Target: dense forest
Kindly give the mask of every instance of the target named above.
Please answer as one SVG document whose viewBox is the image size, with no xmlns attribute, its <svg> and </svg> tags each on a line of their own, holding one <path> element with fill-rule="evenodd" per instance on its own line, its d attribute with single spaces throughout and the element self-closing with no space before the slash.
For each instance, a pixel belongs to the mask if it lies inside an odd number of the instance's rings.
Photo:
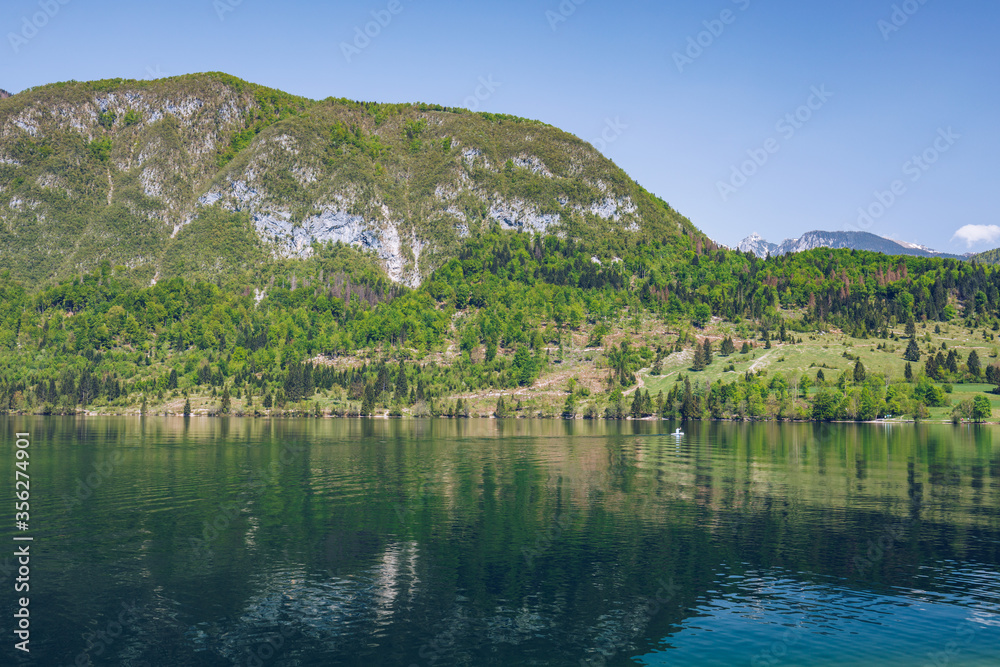
<svg viewBox="0 0 1000 667">
<path fill-rule="evenodd" d="M 604 375 L 600 392 L 571 386 L 551 416 L 785 419 L 870 419 L 887 414 L 926 417 L 928 408 L 946 406 L 954 383 L 1000 383 L 997 369 L 977 353 L 939 348 L 919 339 L 917 328 L 960 327 L 991 341 L 1000 326 L 1000 273 L 983 264 L 824 249 L 766 259 L 722 249 L 698 234 L 630 246 L 621 258 L 575 240 L 495 230 L 473 236 L 417 290 L 391 283 L 373 260 L 356 248 L 339 244 L 317 245 L 310 260 L 282 263 L 268 275 L 253 272 L 214 282 L 170 278 L 151 286 L 137 286 L 125 268 L 102 263 L 98 271 L 36 290 L 0 275 L 0 409 L 51 414 L 87 409 L 108 412 L 191 412 L 191 398 L 202 396 L 216 414 L 391 414 L 468 416 L 471 396 L 491 396 L 491 412 L 501 417 L 525 413 L 511 391 L 531 386 L 551 371 L 574 346 Z M 868 370 L 859 356 L 850 370 L 825 378 L 823 368 L 795 377 L 750 370 L 708 383 L 699 374 L 754 351 L 803 344 L 803 338 L 836 329 L 860 340 L 879 340 L 879 349 L 907 361 L 903 378 Z M 666 362 L 689 359 L 670 387 L 653 395 L 637 383 L 660 375 Z M 954 418 L 983 419 L 989 416 L 989 400 L 979 395 L 953 405 Z M 669 342 L 636 334 L 644 322 L 675 332 Z M 720 322 L 729 324 L 729 336 L 714 336 Z M 171 401 L 184 398 L 186 407 L 173 410 Z"/>
</svg>

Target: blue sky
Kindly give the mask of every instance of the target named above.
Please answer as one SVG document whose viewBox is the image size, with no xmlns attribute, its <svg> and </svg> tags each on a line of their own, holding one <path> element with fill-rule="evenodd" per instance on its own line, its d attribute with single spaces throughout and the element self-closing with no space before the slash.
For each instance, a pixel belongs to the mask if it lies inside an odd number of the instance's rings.
<svg viewBox="0 0 1000 667">
<path fill-rule="evenodd" d="M 0 11 L 0 86 L 12 92 L 54 81 L 150 77 L 222 70 L 248 80 L 317 99 L 333 96 L 376 101 L 423 101 L 538 118 L 594 143 L 646 188 L 662 197 L 718 242 L 733 245 L 754 230 L 774 242 L 814 229 L 859 229 L 956 253 L 1000 246 L 1000 221 L 995 203 L 1000 151 L 1000 4 L 993 0 L 841 0 L 837 2 L 738 0 L 648 2 L 597 0 L 513 0 L 463 3 L 428 0 L 374 0 L 331 2 L 240 0 L 176 0 L 171 3 L 115 2 L 108 0 L 7 0 Z M 354 40 L 367 27 L 373 38 Z"/>
</svg>

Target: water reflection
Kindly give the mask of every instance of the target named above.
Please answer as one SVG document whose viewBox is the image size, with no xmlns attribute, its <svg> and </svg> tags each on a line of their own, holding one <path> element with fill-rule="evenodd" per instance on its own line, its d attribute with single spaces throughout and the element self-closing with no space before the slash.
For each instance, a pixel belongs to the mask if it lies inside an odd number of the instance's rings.
<svg viewBox="0 0 1000 667">
<path fill-rule="evenodd" d="M 993 664 L 999 661 L 1000 457 L 989 428 L 810 425 L 686 424 L 684 438 L 667 437 L 675 427 L 649 422 L 318 420 L 113 419 L 17 418 L 4 421 L 8 431 L 32 431 L 33 508 L 45 550 L 33 566 L 41 587 L 34 599 L 40 664 L 69 664 L 88 647 L 85 638 L 118 616 L 123 602 L 134 603 L 138 617 L 94 664 L 228 665 L 233 664 L 318 665 L 647 664 L 910 664 L 955 645 L 947 664 Z M 11 467 L 10 451 L 2 451 L 0 464 Z"/>
</svg>

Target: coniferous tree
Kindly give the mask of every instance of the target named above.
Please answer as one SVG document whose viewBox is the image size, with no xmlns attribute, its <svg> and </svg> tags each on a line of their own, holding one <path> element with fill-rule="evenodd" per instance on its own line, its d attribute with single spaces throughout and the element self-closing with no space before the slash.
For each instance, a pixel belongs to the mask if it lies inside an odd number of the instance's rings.
<svg viewBox="0 0 1000 667">
<path fill-rule="evenodd" d="M 376 383 L 376 395 L 380 395 L 389 390 L 389 375 L 387 365 L 383 362 L 379 365 Z"/>
<path fill-rule="evenodd" d="M 957 352 L 953 349 L 949 351 L 945 364 L 945 366 L 950 373 L 958 373 L 958 362 L 957 364 L 958 357 Z"/>
<path fill-rule="evenodd" d="M 866 370 L 864 366 L 860 360 L 858 360 L 855 365 L 853 373 L 854 382 L 858 384 L 863 383 L 866 378 Z"/>
<path fill-rule="evenodd" d="M 929 355 L 925 363 L 925 375 L 929 378 L 934 379 L 938 379 L 938 367 L 934 356 Z"/>
<path fill-rule="evenodd" d="M 904 370 L 904 376 L 907 382 L 912 381 L 913 377 L 913 372 L 912 367 L 910 362 L 906 362 Z"/>
<path fill-rule="evenodd" d="M 748 354 L 751 350 L 749 343 L 750 342 L 744 341 L 743 345 L 742 345 L 740 353 L 743 354 Z"/>
<path fill-rule="evenodd" d="M 919 361 L 921 354 L 918 346 L 915 340 L 911 338 L 909 342 L 906 350 L 903 356 L 904 359 L 910 362 L 914 362 Z"/>
<path fill-rule="evenodd" d="M 681 410 L 682 414 L 685 419 L 694 419 L 701 417 L 700 399 L 692 391 L 689 377 L 685 379 L 685 383 L 684 396 Z"/>
<path fill-rule="evenodd" d="M 969 374 L 974 378 L 979 379 L 981 372 L 981 366 L 978 354 L 974 349 L 970 353 L 966 363 Z"/>
<path fill-rule="evenodd" d="M 720 352 L 723 356 L 728 356 L 732 355 L 735 351 L 735 346 L 733 342 L 731 337 L 726 337 L 722 343 L 721 347 Z"/>
<path fill-rule="evenodd" d="M 636 388 L 630 410 L 630 413 L 633 418 L 637 418 L 641 417 L 642 411 L 642 391 Z"/>
<path fill-rule="evenodd" d="M 297 402 L 303 398 L 303 377 L 302 366 L 297 363 L 289 364 L 284 385 L 284 391 L 290 401 Z"/>
<path fill-rule="evenodd" d="M 183 410 L 183 415 L 186 417 L 191 415 L 191 406 L 190 399 L 186 398 Z"/>
<path fill-rule="evenodd" d="M 705 367 L 711 364 L 713 359 L 712 344 L 710 339 L 706 338 L 704 342 L 704 357 Z"/>
<path fill-rule="evenodd" d="M 302 398 L 311 398 L 315 392 L 315 386 L 313 376 L 313 367 L 311 362 L 306 364 L 305 364 L 302 370 Z"/>
<path fill-rule="evenodd" d="M 692 366 L 692 370 L 697 371 L 701 371 L 705 369 L 704 348 L 702 345 L 696 345 Z"/>
<path fill-rule="evenodd" d="M 401 359 L 398 369 L 395 386 L 395 391 L 398 398 L 405 400 L 409 390 L 408 387 L 408 383 L 404 363 Z"/>
<path fill-rule="evenodd" d="M 220 413 L 226 415 L 230 414 L 231 408 L 231 397 L 228 385 L 224 385 L 224 386 L 221 398 L 220 409 Z"/>
<path fill-rule="evenodd" d="M 178 386 L 178 375 L 176 369 L 172 369 L 169 375 L 167 385 L 167 389 L 176 389 Z"/>
</svg>

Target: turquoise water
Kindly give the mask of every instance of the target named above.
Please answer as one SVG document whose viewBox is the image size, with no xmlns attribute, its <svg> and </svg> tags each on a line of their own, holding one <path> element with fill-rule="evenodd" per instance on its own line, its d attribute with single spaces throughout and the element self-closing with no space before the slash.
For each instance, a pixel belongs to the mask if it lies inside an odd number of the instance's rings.
<svg viewBox="0 0 1000 667">
<path fill-rule="evenodd" d="M 31 449 L 31 662 L 37 665 L 666 665 L 1000 665 L 1000 450 L 990 427 L 686 424 L 684 438 L 665 437 L 676 424 L 489 420 L 433 421 L 0 418 L 6 440 L 0 451 L 0 468 L 13 480 L 15 431 L 31 431 Z M 8 563 L 0 556 L 3 614 L 2 664 L 18 659 L 10 629 L 15 600 Z M 5 542 L 13 545 L 13 487 L 8 480 L 0 510 Z"/>
</svg>

